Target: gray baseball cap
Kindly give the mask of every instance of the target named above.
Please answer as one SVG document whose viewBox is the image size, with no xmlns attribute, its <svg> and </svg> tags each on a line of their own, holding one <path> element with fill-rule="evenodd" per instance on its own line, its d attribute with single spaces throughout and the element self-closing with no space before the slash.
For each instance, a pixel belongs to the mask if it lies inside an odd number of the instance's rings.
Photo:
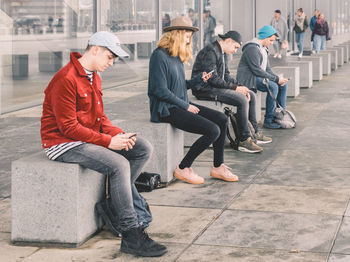
<svg viewBox="0 0 350 262">
<path fill-rule="evenodd" d="M 99 46 L 108 48 L 113 54 L 119 57 L 125 58 L 129 57 L 128 53 L 121 48 L 121 44 L 120 41 L 117 36 L 107 31 L 101 31 L 94 33 L 90 38 L 88 42 L 89 47 L 90 46 Z"/>
</svg>

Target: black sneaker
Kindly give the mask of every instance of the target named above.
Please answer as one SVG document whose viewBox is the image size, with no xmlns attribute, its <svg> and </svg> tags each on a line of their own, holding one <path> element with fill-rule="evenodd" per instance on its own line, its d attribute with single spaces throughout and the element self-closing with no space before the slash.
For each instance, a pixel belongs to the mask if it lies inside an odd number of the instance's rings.
<svg viewBox="0 0 350 262">
<path fill-rule="evenodd" d="M 116 237 L 121 237 L 121 231 L 116 220 L 116 216 L 113 213 L 111 204 L 109 198 L 108 198 L 96 203 L 95 208 L 97 213 L 101 216 L 107 227 Z"/>
<path fill-rule="evenodd" d="M 164 255 L 168 251 L 166 246 L 160 244 L 151 239 L 141 226 L 136 228 L 133 228 L 129 230 L 122 233 L 122 241 L 120 250 L 125 253 L 132 254 L 137 256 L 148 257 L 156 257 Z"/>
</svg>

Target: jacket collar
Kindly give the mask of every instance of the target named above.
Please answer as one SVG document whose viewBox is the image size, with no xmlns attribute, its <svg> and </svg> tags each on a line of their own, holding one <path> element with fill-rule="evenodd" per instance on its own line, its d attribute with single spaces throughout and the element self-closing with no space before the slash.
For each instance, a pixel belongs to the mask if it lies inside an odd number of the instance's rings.
<svg viewBox="0 0 350 262">
<path fill-rule="evenodd" d="M 218 41 L 217 39 L 215 42 L 213 42 L 214 49 L 215 47 L 221 55 L 223 52 L 221 48 L 221 46 Z"/>
<path fill-rule="evenodd" d="M 71 52 L 70 55 L 70 60 L 76 69 L 79 75 L 84 77 L 88 76 L 87 75 L 84 69 L 81 64 L 78 60 L 78 59 L 83 56 L 80 53 L 76 52 Z"/>
</svg>

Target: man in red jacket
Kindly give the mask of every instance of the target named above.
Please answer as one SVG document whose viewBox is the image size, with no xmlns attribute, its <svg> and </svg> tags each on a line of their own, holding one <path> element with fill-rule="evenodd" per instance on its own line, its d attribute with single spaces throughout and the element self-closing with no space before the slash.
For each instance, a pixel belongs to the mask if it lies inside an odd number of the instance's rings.
<svg viewBox="0 0 350 262">
<path fill-rule="evenodd" d="M 78 53 L 71 53 L 69 63 L 57 72 L 45 90 L 45 97 L 43 105 L 43 114 L 41 120 L 41 134 L 42 144 L 49 159 L 63 162 L 76 163 L 105 175 L 109 176 L 111 200 L 113 209 L 117 211 L 117 217 L 114 218 L 122 234 L 121 252 L 142 256 L 160 256 L 168 252 L 166 247 L 151 240 L 144 231 L 144 227 L 140 225 L 133 205 L 132 188 L 142 168 L 151 155 L 152 145 L 146 140 L 140 137 L 136 138 L 134 133 L 124 133 L 122 129 L 114 126 L 104 113 L 102 97 L 101 80 L 97 72 L 101 72 L 113 65 L 114 59 L 118 57 L 128 57 L 127 53 L 121 48 L 119 39 L 111 33 L 104 31 L 95 33 L 89 40 L 88 46 L 82 56 Z"/>
</svg>

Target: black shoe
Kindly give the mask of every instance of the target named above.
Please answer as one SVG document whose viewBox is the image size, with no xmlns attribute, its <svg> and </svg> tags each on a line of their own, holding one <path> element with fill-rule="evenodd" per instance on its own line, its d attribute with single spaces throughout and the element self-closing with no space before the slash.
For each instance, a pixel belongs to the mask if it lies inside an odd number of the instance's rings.
<svg viewBox="0 0 350 262">
<path fill-rule="evenodd" d="M 122 233 L 122 241 L 120 250 L 122 252 L 144 257 L 156 257 L 164 255 L 168 251 L 166 247 L 152 240 L 144 230 L 141 226 L 136 228 L 133 228 L 127 231 Z"/>
<path fill-rule="evenodd" d="M 115 218 L 116 217 L 113 213 L 111 209 L 111 204 L 109 203 L 110 199 L 105 199 L 101 201 L 97 203 L 96 202 L 95 208 L 98 214 L 101 216 L 107 227 L 116 237 L 121 237 L 121 231 L 118 226 L 117 222 Z"/>
</svg>

